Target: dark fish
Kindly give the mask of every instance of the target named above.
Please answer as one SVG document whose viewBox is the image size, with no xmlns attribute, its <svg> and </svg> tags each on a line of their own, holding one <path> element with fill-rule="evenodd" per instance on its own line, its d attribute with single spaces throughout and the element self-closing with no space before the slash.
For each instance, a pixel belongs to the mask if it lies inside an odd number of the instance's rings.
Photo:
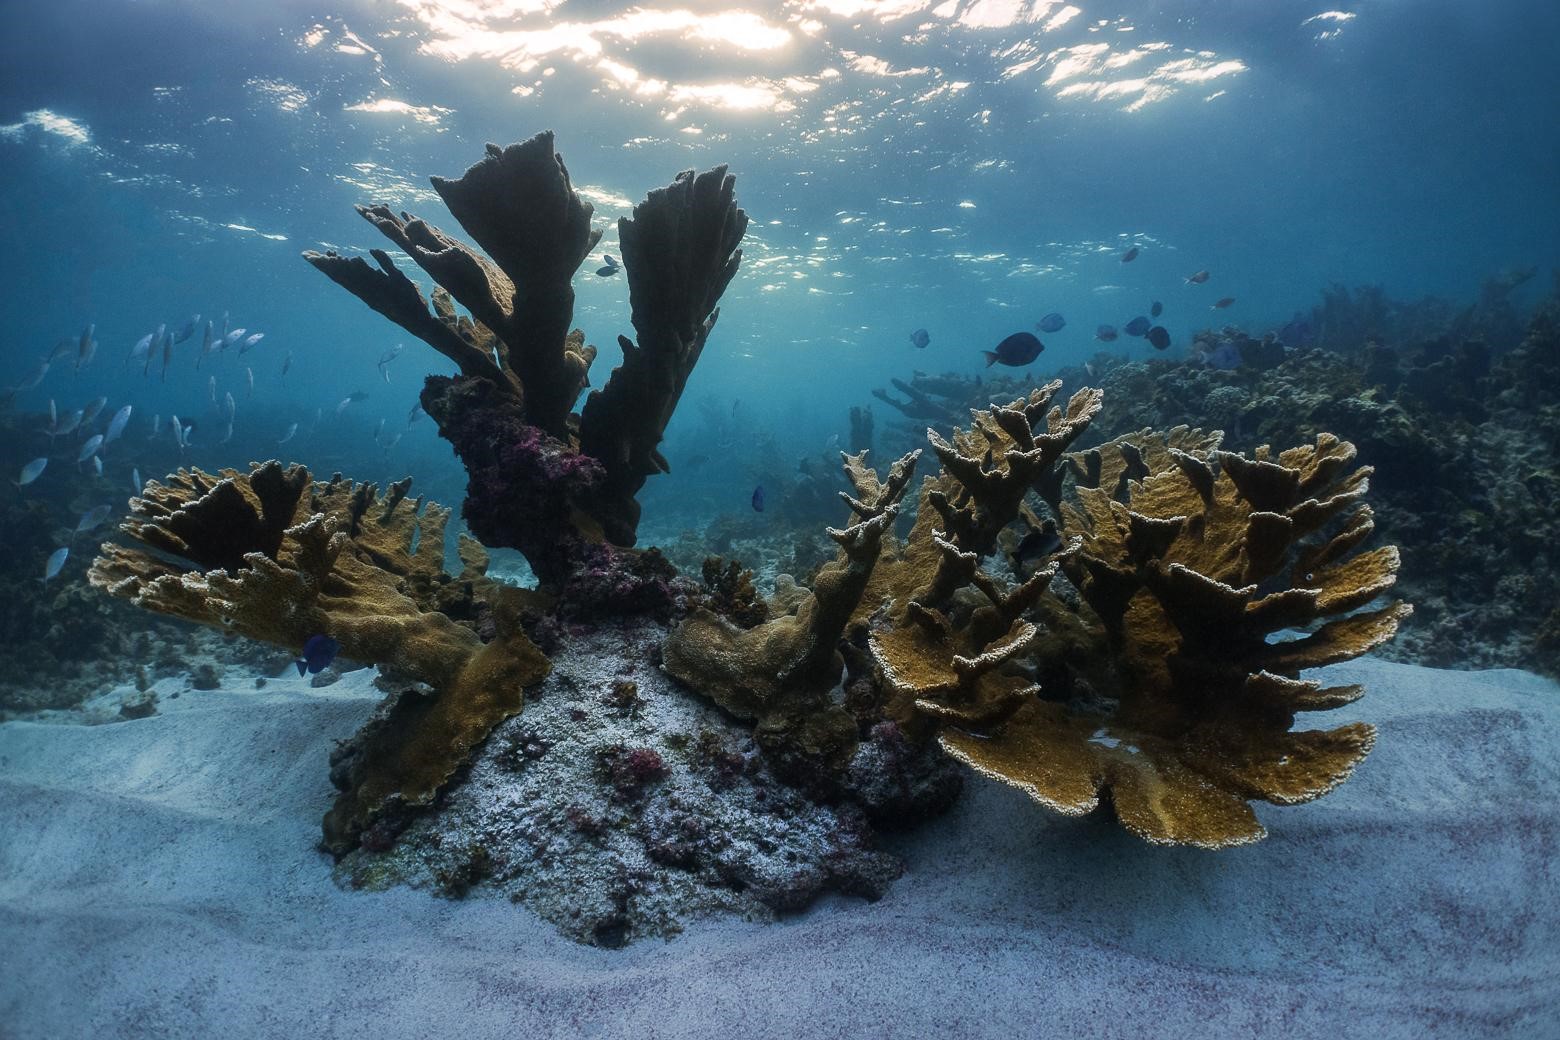
<svg viewBox="0 0 1560 1040">
<path fill-rule="evenodd" d="M 1047 519 L 1039 529 L 1032 528 L 1021 540 L 1011 556 L 1015 571 L 1022 572 L 1025 564 L 1055 553 L 1062 547 L 1062 540 L 1053 521 Z"/>
<path fill-rule="evenodd" d="M 1206 270 L 1201 270 L 1185 278 L 1186 284 L 1202 284 L 1209 280 L 1210 272 Z"/>
<path fill-rule="evenodd" d="M 910 334 L 909 339 L 916 348 L 923 349 L 929 345 L 930 339 L 928 331 L 921 327 Z"/>
<path fill-rule="evenodd" d="M 1309 322 L 1298 318 L 1290 321 L 1279 331 L 1279 339 L 1286 345 L 1292 347 L 1304 346 L 1310 343 L 1312 339 L 1312 330 Z"/>
<path fill-rule="evenodd" d="M 1163 306 L 1162 302 L 1156 300 L 1152 302 L 1150 310 L 1150 316 L 1156 318 L 1162 314 L 1163 310 Z"/>
<path fill-rule="evenodd" d="M 987 367 L 997 363 L 1012 367 L 1021 367 L 1032 363 L 1045 348 L 1038 338 L 1029 332 L 1018 332 L 1007 337 L 992 351 L 983 351 L 986 361 Z"/>
<path fill-rule="evenodd" d="M 300 678 L 306 673 L 317 674 L 329 666 L 334 660 L 340 648 L 337 639 L 321 634 L 310 637 L 305 644 L 301 655 L 295 661 Z"/>
<path fill-rule="evenodd" d="M 1050 334 L 1060 331 L 1066 324 L 1065 318 L 1059 313 L 1053 312 L 1043 317 L 1036 325 L 1036 329 L 1043 333 Z"/>
<path fill-rule="evenodd" d="M 1234 297 L 1226 297 L 1219 300 L 1213 304 L 1211 309 L 1221 309 L 1228 308 L 1236 302 Z"/>
<path fill-rule="evenodd" d="M 602 277 L 608 277 L 616 274 L 620 269 L 620 264 L 611 254 L 603 254 L 604 266 L 597 269 L 596 274 Z"/>
<path fill-rule="evenodd" d="M 1095 338 L 1103 342 L 1114 342 L 1118 337 L 1118 333 L 1114 326 L 1108 325 L 1101 325 L 1097 327 Z"/>
<path fill-rule="evenodd" d="M 1165 350 L 1171 345 L 1171 337 L 1167 330 L 1162 326 L 1155 325 L 1146 332 L 1146 339 L 1156 350 Z"/>
<path fill-rule="evenodd" d="M 760 484 L 753 492 L 751 500 L 752 508 L 757 512 L 763 512 L 765 499 L 763 489 Z"/>
<path fill-rule="evenodd" d="M 1136 259 L 1140 252 L 1139 247 L 1134 245 L 1127 250 L 1120 258 L 1122 263 L 1127 263 Z"/>
<path fill-rule="evenodd" d="M 1142 316 L 1138 316 L 1127 323 L 1123 330 L 1127 335 L 1135 337 L 1141 337 L 1145 335 L 1151 326 L 1151 322 L 1149 318 Z"/>
</svg>

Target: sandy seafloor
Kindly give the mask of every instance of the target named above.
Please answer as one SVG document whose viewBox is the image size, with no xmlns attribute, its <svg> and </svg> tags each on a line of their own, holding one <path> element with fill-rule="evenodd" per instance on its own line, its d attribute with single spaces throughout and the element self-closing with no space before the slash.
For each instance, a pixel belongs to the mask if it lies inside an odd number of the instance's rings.
<svg viewBox="0 0 1560 1040">
<path fill-rule="evenodd" d="M 1311 806 L 1258 809 L 1272 834 L 1256 846 L 1217 853 L 1148 847 L 1105 819 L 1061 820 L 1001 786 L 975 781 L 953 814 L 900 843 L 909 871 L 878 904 L 835 897 L 777 925 L 701 920 L 677 938 L 608 951 L 573 945 L 522 906 L 479 893 L 457 903 L 409 889 L 357 894 L 337 888 L 315 843 L 331 794 L 325 761 L 333 739 L 349 735 L 379 699 L 364 671 L 326 688 L 274 679 L 262 691 L 235 674 L 221 691 L 163 694 L 159 716 L 95 726 L 28 721 L 0 724 L 0 1038 L 466 1037 L 1281 1037 L 1560 1037 L 1560 686 L 1522 672 L 1445 673 L 1367 659 L 1328 670 L 1331 681 L 1366 681 L 1366 699 L 1332 716 L 1378 723 L 1378 746 L 1348 784 Z"/>
</svg>

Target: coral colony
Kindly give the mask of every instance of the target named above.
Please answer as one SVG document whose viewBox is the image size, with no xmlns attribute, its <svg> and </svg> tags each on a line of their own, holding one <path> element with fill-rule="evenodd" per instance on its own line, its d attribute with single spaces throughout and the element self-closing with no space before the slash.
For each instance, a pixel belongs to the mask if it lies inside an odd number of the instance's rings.
<svg viewBox="0 0 1560 1040">
<path fill-rule="evenodd" d="M 1354 445 L 1326 433 L 1287 450 L 1220 451 L 1221 435 L 1183 427 L 1127 433 L 1085 451 L 1076 443 L 1107 407 L 1105 392 L 1084 386 L 1063 401 L 1061 380 L 970 410 L 942 403 L 935 380 L 896 381 L 905 415 L 943 426 L 881 471 L 870 462 L 871 413 L 854 412 L 833 559 L 765 601 L 739 566 L 710 559 L 699 582 L 679 576 L 658 550 L 635 548 L 639 489 L 668 466 L 657 446 L 717 321 L 719 298 L 739 267 L 746 218 L 725 168 L 677 175 L 618 225 L 636 338 L 618 337 L 623 362 L 572 412 L 598 350 L 571 328 L 574 276 L 600 237 L 548 133 L 488 154 L 459 179 L 432 183 L 480 251 L 419 218 L 371 206 L 358 211 L 437 283 L 430 302 L 382 249 L 362 258 L 305 253 L 325 275 L 456 364 L 458 375 L 427 377 L 420 400 L 469 473 L 457 575 L 444 571 L 446 508 L 408 497 L 408 480 L 384 490 L 271 462 L 212 475 L 190 469 L 145 485 L 122 528 L 132 545 L 104 544 L 90 582 L 137 605 L 298 651 L 316 635 L 334 640 L 344 658 L 377 665 L 389 695 L 374 719 L 331 757 L 339 799 L 324 819 L 324 841 L 352 885 L 421 881 L 455 896 L 480 883 L 513 892 L 578 939 L 609 946 L 674 929 L 691 908 L 760 913 L 798 908 L 827 888 L 876 897 L 900 868 L 873 844 L 873 831 L 917 824 L 957 797 L 960 763 L 1064 815 L 1107 812 L 1148 842 L 1224 848 L 1264 837 L 1249 802 L 1305 803 L 1341 784 L 1372 747 L 1371 726 L 1293 730 L 1297 713 L 1329 711 L 1361 697 L 1360 686 L 1324 687 L 1301 672 L 1356 657 L 1388 642 L 1411 608 L 1385 599 L 1400 563 L 1395 547 L 1365 548 L 1375 525 Z M 533 591 L 488 578 L 485 546 L 518 548 L 540 581 Z"/>
</svg>

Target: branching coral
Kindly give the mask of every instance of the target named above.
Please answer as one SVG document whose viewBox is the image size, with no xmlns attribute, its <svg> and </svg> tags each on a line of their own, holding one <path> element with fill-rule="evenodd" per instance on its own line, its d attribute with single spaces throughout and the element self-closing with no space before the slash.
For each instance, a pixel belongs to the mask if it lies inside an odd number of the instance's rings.
<svg viewBox="0 0 1560 1040">
<path fill-rule="evenodd" d="M 892 527 L 919 455 L 913 452 L 895 462 L 883 480 L 866 464 L 866 455 L 844 456 L 844 468 L 856 491 L 856 497 L 841 493 L 855 519 L 848 527 L 827 531 L 840 548 L 836 559 L 818 570 L 811 591 L 796 611 L 744 630 L 704 607 L 695 611 L 669 636 L 663 652 L 666 670 L 739 718 L 755 720 L 760 740 L 773 749 L 833 772 L 841 770 L 856 742 L 856 723 L 830 696 L 843 674 L 844 661 L 838 646 L 873 574 L 886 532 Z"/>
<path fill-rule="evenodd" d="M 593 207 L 576 193 L 549 131 L 504 149 L 489 144 L 487 155 L 457 180 L 433 179 L 434 187 L 486 256 L 429 223 L 379 205 L 358 210 L 437 283 L 431 310 L 418 289 L 381 249 L 370 251 L 378 270 L 361 258 L 308 252 L 304 258 L 360 299 L 457 363 L 459 376 L 429 378 L 421 401 L 468 469 L 470 484 L 462 514 L 483 543 L 522 550 L 545 585 L 558 588 L 583 567 L 600 566 L 609 546 L 633 546 L 640 512 L 635 497 L 648 475 L 669 470 L 657 447 L 718 315 L 717 303 L 738 266 L 748 217 L 733 201 L 734 180 L 723 166 L 695 176 L 690 170 L 640 203 L 618 226 L 637 342 L 619 336 L 624 361 L 576 415 L 572 412 L 597 352 L 578 330 L 569 332 L 573 303 L 572 276 L 601 236 L 589 227 Z"/>
<path fill-rule="evenodd" d="M 1265 833 L 1247 802 L 1253 798 L 1289 805 L 1317 798 L 1344 780 L 1372 746 L 1375 731 L 1363 722 L 1323 731 L 1290 732 L 1297 712 L 1336 708 L 1362 695 L 1360 687 L 1331 687 L 1299 679 L 1299 671 L 1351 659 L 1387 641 L 1410 608 L 1396 603 L 1357 614 L 1393 584 L 1399 557 L 1393 546 L 1353 553 L 1374 527 L 1369 508 L 1360 501 L 1368 487 L 1369 468 L 1353 468 L 1354 446 L 1323 434 L 1314 444 L 1250 459 L 1231 453 L 1189 453 L 1137 436 L 1101 449 L 1149 466 L 1144 478 L 1125 482 L 1125 503 L 1104 486 L 1078 488 L 1075 502 L 1064 505 L 1065 529 L 1081 541 L 1061 562 L 1104 632 L 1119 680 L 1106 703 L 1066 704 L 1030 699 L 995 729 L 952 729 L 941 736 L 943 747 L 979 770 L 1017 784 L 1045 805 L 1069 814 L 1088 812 L 1107 789 L 1123 824 L 1150 841 L 1218 847 L 1256 840 Z M 1325 621 L 1309 635 L 1283 640 L 1275 635 Z"/>
<path fill-rule="evenodd" d="M 373 487 L 340 479 L 312 485 L 306 469 L 269 462 L 245 472 L 182 470 L 163 483 L 152 482 L 132 504 L 123 532 L 154 551 L 105 542 L 88 575 L 92 584 L 139 606 L 295 649 L 316 633 L 334 637 L 347 658 L 376 663 L 427 686 L 429 695 L 403 698 L 362 749 L 351 769 L 352 782 L 325 820 L 326 844 L 338 853 L 350 848 L 387 802 L 426 805 L 494 725 L 520 711 L 524 689 L 547 675 L 548 661 L 519 628 L 515 599 L 495 594 L 490 605 L 495 634 L 489 643 L 436 608 L 443 588 L 452 581 L 442 571 L 447 508 L 405 500 L 410 482 L 397 483 L 382 499 Z"/>
</svg>

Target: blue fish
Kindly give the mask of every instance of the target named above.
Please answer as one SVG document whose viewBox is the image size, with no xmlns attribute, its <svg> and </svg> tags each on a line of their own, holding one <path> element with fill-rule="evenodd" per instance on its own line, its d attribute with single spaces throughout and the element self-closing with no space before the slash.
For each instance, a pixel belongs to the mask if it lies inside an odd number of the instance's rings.
<svg viewBox="0 0 1560 1040">
<path fill-rule="evenodd" d="M 1054 312 L 1046 315 L 1036 323 L 1036 329 L 1043 333 L 1050 334 L 1060 331 L 1066 324 L 1065 318 L 1059 313 Z"/>
<path fill-rule="evenodd" d="M 1118 337 L 1118 332 L 1114 326 L 1101 324 L 1097 327 L 1095 338 L 1103 342 L 1110 342 L 1115 341 Z"/>
<path fill-rule="evenodd" d="M 1161 301 L 1156 300 L 1152 302 L 1150 310 L 1150 317 L 1157 318 L 1163 313 L 1163 305 Z"/>
<path fill-rule="evenodd" d="M 1138 316 L 1129 321 L 1123 330 L 1127 335 L 1135 337 L 1142 337 L 1147 333 L 1151 325 L 1150 320 L 1146 317 L 1142 316 Z"/>
<path fill-rule="evenodd" d="M 1132 261 L 1138 256 L 1140 251 L 1138 246 L 1134 245 L 1127 250 L 1120 258 L 1122 263 L 1127 263 Z"/>
<path fill-rule="evenodd" d="M 24 466 L 20 472 L 18 480 L 12 482 L 18 487 L 22 487 L 31 483 L 39 477 L 47 466 L 48 461 L 47 457 L 38 457 Z"/>
<path fill-rule="evenodd" d="M 930 339 L 928 331 L 921 327 L 910 334 L 909 339 L 916 348 L 923 349 L 929 345 Z"/>
<path fill-rule="evenodd" d="M 615 275 L 620 269 L 620 265 L 616 258 L 609 254 L 603 254 L 604 266 L 597 269 L 596 274 L 602 277 L 609 277 Z"/>
<path fill-rule="evenodd" d="M 331 665 L 340 649 L 339 642 L 334 638 L 318 633 L 307 640 L 300 656 L 294 661 L 300 677 L 306 674 L 317 674 Z"/>
<path fill-rule="evenodd" d="M 763 512 L 764 508 L 765 498 L 763 489 L 761 485 L 758 485 L 753 492 L 751 500 L 752 508 L 757 512 Z"/>
<path fill-rule="evenodd" d="M 69 547 L 61 547 L 51 554 L 47 561 L 44 575 L 41 581 L 46 584 L 51 579 L 57 575 L 63 567 L 69 555 Z"/>
<path fill-rule="evenodd" d="M 983 351 L 987 367 L 997 363 L 1012 367 L 1021 367 L 1032 363 L 1044 349 L 1043 343 L 1030 332 L 1018 332 L 1007 337 L 992 351 Z"/>
<path fill-rule="evenodd" d="M 1171 336 L 1164 327 L 1155 325 L 1146 332 L 1147 341 L 1156 349 L 1161 351 L 1167 349 L 1171 343 Z"/>
</svg>

